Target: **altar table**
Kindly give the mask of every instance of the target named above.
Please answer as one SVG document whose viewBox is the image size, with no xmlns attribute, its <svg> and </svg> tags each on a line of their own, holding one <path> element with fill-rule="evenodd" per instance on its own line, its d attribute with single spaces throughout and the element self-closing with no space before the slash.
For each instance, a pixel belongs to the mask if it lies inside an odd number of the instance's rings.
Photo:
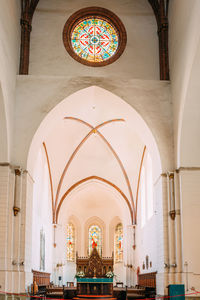
<svg viewBox="0 0 200 300">
<path fill-rule="evenodd" d="M 77 278 L 77 293 L 80 295 L 112 295 L 113 293 L 113 278 Z"/>
</svg>

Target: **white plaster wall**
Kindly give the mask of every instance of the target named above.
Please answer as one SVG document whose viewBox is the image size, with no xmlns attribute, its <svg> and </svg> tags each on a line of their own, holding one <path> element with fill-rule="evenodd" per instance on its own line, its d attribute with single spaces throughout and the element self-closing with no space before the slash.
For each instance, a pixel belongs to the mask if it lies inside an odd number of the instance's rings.
<svg viewBox="0 0 200 300">
<path fill-rule="evenodd" d="M 199 149 L 200 136 L 199 129 L 200 120 L 199 97 L 199 71 L 200 53 L 199 49 L 200 34 L 198 29 L 200 25 L 199 12 L 200 14 L 200 4 L 199 0 L 185 1 L 176 0 L 171 2 L 170 7 L 170 25 L 169 42 L 170 66 L 172 85 L 172 95 L 174 115 L 175 156 L 176 164 L 177 167 L 185 167 L 185 169 L 180 168 L 180 183 L 181 214 L 182 226 L 182 257 L 178 259 L 181 260 L 182 266 L 179 266 L 179 270 L 184 272 L 180 277 L 185 285 L 186 289 L 193 287 L 199 289 L 199 262 L 197 252 L 199 252 L 199 241 L 198 236 L 199 220 L 198 216 L 199 210 L 199 206 L 198 202 L 199 196 L 199 171 L 198 167 L 200 166 Z M 186 275 L 186 269 L 185 262 L 188 262 L 188 269 L 189 285 L 187 288 Z"/>
<path fill-rule="evenodd" d="M 146 220 L 144 226 L 142 226 L 141 203 L 141 193 L 139 193 L 138 212 L 138 223 L 136 227 L 136 248 L 134 251 L 132 248 L 133 256 L 133 285 L 137 284 L 137 277 L 136 275 L 138 266 L 140 269 L 140 274 L 144 273 L 157 272 L 156 281 L 157 279 L 157 294 L 162 295 L 164 294 L 164 241 L 163 230 L 165 230 L 163 222 L 162 183 L 162 177 L 160 177 L 153 183 L 153 213 L 152 217 L 148 218 L 147 210 L 148 210 L 146 202 Z M 146 255 L 150 256 L 149 257 L 149 266 L 147 270 L 146 266 Z M 148 194 L 148 188 L 146 191 L 146 197 Z M 150 260 L 152 263 L 152 267 L 150 267 Z M 145 265 L 145 269 L 143 269 L 143 262 Z M 141 189 L 141 182 L 140 187 Z"/>
<path fill-rule="evenodd" d="M 200 89 L 199 85 L 200 65 L 200 36 L 199 39 L 194 59 L 189 81 L 188 83 L 188 87 L 185 102 L 183 116 L 180 140 L 180 165 L 190 167 L 196 166 L 200 167 L 200 158 L 199 154 L 200 140 L 200 129 L 199 125 L 200 121 L 200 103 L 199 99 Z M 199 13 L 200 11 L 200 5 L 199 7 Z M 192 156 L 191 153 L 191 148 L 192 150 Z"/>
<path fill-rule="evenodd" d="M 90 0 L 78 1 L 50 0 L 52 1 L 42 0 L 39 3 L 33 18 L 33 29 L 31 35 L 30 74 L 39 75 L 54 75 L 65 76 L 69 74 L 73 76 L 101 76 L 117 74 L 121 77 L 129 75 L 133 78 L 152 79 L 159 79 L 159 61 L 158 48 L 157 27 L 152 8 L 146 0 L 129 0 L 125 2 L 122 0 L 104 0 L 98 1 Z M 106 67 L 96 68 L 87 67 L 74 60 L 65 50 L 62 39 L 62 33 L 64 25 L 67 20 L 73 13 L 83 7 L 98 6 L 108 9 L 117 14 L 124 24 L 127 32 L 127 45 L 125 50 L 121 57 L 114 63 Z"/>
<path fill-rule="evenodd" d="M 200 14 L 200 2 L 197 0 L 186 1 L 188 0 L 178 0 L 174 1 L 170 1 L 169 18 L 170 27 L 169 34 L 169 45 L 170 67 L 170 74 L 172 86 L 172 95 L 174 120 L 175 156 L 177 167 L 182 166 L 196 166 L 200 164 L 198 152 L 199 146 L 199 140 L 195 137 L 199 135 L 199 119 L 200 121 L 198 102 L 199 86 L 198 82 L 199 74 L 195 70 L 196 66 L 198 68 L 200 56 L 197 50 L 199 42 L 200 34 L 198 29 L 200 25 L 199 12 Z M 194 154 L 191 157 L 190 150 L 187 145 L 193 147 Z"/>
<path fill-rule="evenodd" d="M 0 84 L 1 88 L 0 97 L 0 105 L 1 113 L 0 126 L 4 129 L 3 133 L 1 130 L 0 140 L 1 144 L 5 144 L 0 150 L 0 161 L 4 162 L 9 161 L 11 149 L 13 141 L 13 128 L 14 110 L 15 98 L 16 76 L 17 72 L 18 74 L 19 62 L 20 32 L 20 1 L 10 0 L 2 0 L 0 4 L 0 66 L 1 64 L 0 73 Z"/>
<path fill-rule="evenodd" d="M 154 212 L 153 216 L 149 219 L 146 218 L 146 221 L 144 226 L 142 228 L 141 223 L 141 199 L 139 195 L 138 212 L 138 223 L 136 229 L 136 248 L 134 258 L 135 256 L 135 263 L 134 268 L 136 272 L 137 267 L 140 267 L 140 273 L 148 273 L 157 271 L 157 260 L 158 256 L 157 249 L 157 227 L 156 229 L 157 213 L 156 209 L 155 196 L 154 199 Z M 147 269 L 146 266 L 146 255 L 150 256 L 149 257 L 149 263 L 151 260 L 152 264 L 152 267 Z M 143 269 L 143 261 L 145 264 L 145 269 Z"/>
<path fill-rule="evenodd" d="M 21 201 L 20 209 L 22 217 L 21 218 L 21 230 L 22 232 L 20 238 L 20 252 L 19 261 L 25 263 L 20 266 L 20 271 L 24 271 L 20 275 L 20 279 L 19 292 L 27 292 L 31 285 L 33 281 L 32 266 L 32 261 L 31 256 L 34 251 L 34 248 L 32 248 L 32 239 L 31 241 L 32 233 L 32 212 L 33 190 L 33 179 L 27 171 L 24 171 L 22 178 L 22 182 Z"/>
<path fill-rule="evenodd" d="M 72 262 L 66 262 L 66 264 L 63 269 L 63 284 L 66 284 L 66 282 L 73 282 L 73 280 L 75 285 L 76 285 L 76 281 L 75 281 L 74 277 L 76 273 L 76 263 Z"/>
<path fill-rule="evenodd" d="M 115 282 L 123 282 L 125 286 L 127 282 L 126 279 L 126 269 L 124 265 L 124 262 L 117 262 L 119 263 L 115 263 L 114 266 L 114 273 L 116 277 L 114 277 L 114 284 L 115 286 Z"/>
<path fill-rule="evenodd" d="M 186 261 L 188 264 L 188 287 L 190 290 L 193 286 L 196 290 L 200 290 L 200 277 L 199 273 L 200 267 L 199 254 L 200 250 L 199 235 L 199 217 L 200 205 L 199 201 L 200 193 L 200 187 L 199 183 L 200 179 L 200 171 L 196 170 L 183 170 L 180 172 L 181 188 L 181 195 L 182 205 L 181 209 L 182 219 L 182 232 L 183 254 L 183 270 L 184 272 L 183 277 L 183 281 L 187 290 L 186 277 L 186 268 L 184 265 Z"/>
<path fill-rule="evenodd" d="M 164 264 L 165 260 L 164 255 L 164 238 L 163 231 L 166 230 L 166 229 L 163 222 L 163 210 L 162 183 L 162 177 L 159 177 L 155 183 L 154 184 L 155 206 L 154 210 L 156 221 L 155 225 L 156 227 L 156 242 L 157 252 L 157 265 L 156 272 L 157 270 L 156 282 L 157 294 L 159 295 L 163 295 L 164 293 L 164 274 L 163 276 L 164 270 Z"/>
<path fill-rule="evenodd" d="M 49 180 L 49 176 L 44 151 L 40 150 L 37 161 L 35 165 L 33 192 L 32 224 L 32 269 L 40 271 L 40 231 L 43 230 L 45 237 L 45 270 L 41 270 L 52 274 L 53 254 L 53 234 L 52 213 L 51 196 L 50 191 Z"/>
</svg>

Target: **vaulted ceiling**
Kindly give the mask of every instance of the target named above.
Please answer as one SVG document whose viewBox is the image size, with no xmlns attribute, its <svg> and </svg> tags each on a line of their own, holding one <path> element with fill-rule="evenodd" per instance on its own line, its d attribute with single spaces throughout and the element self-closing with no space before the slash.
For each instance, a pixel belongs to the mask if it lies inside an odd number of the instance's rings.
<svg viewBox="0 0 200 300">
<path fill-rule="evenodd" d="M 34 171 L 33 157 L 38 151 L 36 144 L 41 148 L 44 158 L 48 165 L 51 191 L 53 214 L 53 222 L 57 223 L 63 203 L 71 194 L 86 184 L 93 182 L 97 182 L 118 194 L 125 206 L 130 219 L 132 223 L 136 223 L 136 212 L 138 197 L 140 174 L 141 168 L 146 150 L 146 146 L 151 155 L 154 162 L 154 176 L 156 177 L 160 171 L 159 166 L 159 157 L 153 137 L 144 122 L 134 110 L 127 104 L 116 96 L 100 88 L 94 87 L 90 87 L 72 95 L 58 105 L 48 116 L 43 122 L 37 132 L 31 147 L 29 158 L 29 169 Z"/>
</svg>

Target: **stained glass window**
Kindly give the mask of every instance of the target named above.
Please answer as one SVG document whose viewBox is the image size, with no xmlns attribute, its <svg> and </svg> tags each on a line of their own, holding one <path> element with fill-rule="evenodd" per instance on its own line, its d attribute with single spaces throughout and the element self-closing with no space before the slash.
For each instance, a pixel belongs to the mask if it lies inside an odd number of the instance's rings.
<svg viewBox="0 0 200 300">
<path fill-rule="evenodd" d="M 96 225 L 92 225 L 89 229 L 89 255 L 90 255 L 92 251 L 96 246 L 96 248 L 99 253 L 99 255 L 102 255 L 102 236 L 101 229 L 100 227 Z"/>
<path fill-rule="evenodd" d="M 67 260 L 70 261 L 74 261 L 75 257 L 75 232 L 74 225 L 71 223 L 70 222 L 67 226 Z"/>
<path fill-rule="evenodd" d="M 122 262 L 123 260 L 123 225 L 120 223 L 116 226 L 115 231 L 115 243 L 114 241 L 115 249 L 115 262 Z"/>
<path fill-rule="evenodd" d="M 146 222 L 146 177 L 145 175 L 146 171 L 143 165 L 141 172 L 141 185 L 140 192 L 141 208 L 141 227 L 145 227 L 144 226 Z"/>
<path fill-rule="evenodd" d="M 147 175 L 146 173 L 147 181 L 146 179 L 147 189 L 147 211 L 148 219 L 150 219 L 153 215 L 153 188 L 152 165 L 152 160 L 150 155 L 148 152 L 146 160 Z"/>
<path fill-rule="evenodd" d="M 45 234 L 42 228 L 40 231 L 40 270 L 43 271 L 45 270 Z"/>
<path fill-rule="evenodd" d="M 99 17 L 91 17 L 80 21 L 73 30 L 71 34 L 71 41 L 72 47 L 75 53 L 81 58 L 91 62 L 101 62 L 106 60 L 113 56 L 116 52 L 118 48 L 118 40 L 119 40 L 117 32 L 113 25 L 103 19 Z"/>
</svg>

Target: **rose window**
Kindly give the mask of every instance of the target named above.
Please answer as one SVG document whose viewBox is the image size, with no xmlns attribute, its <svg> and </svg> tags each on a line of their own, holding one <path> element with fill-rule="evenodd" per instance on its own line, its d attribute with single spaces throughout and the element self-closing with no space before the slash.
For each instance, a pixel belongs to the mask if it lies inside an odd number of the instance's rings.
<svg viewBox="0 0 200 300">
<path fill-rule="evenodd" d="M 64 45 L 69 54 L 77 61 L 88 66 L 92 66 L 96 67 L 101 66 L 105 66 L 112 63 L 120 57 L 124 50 L 126 45 L 126 32 L 124 26 L 119 18 L 113 13 L 107 9 L 96 7 L 91 7 L 82 9 L 73 14 L 66 22 L 63 31 L 63 39 Z"/>
<path fill-rule="evenodd" d="M 71 36 L 71 40 L 72 46 L 76 54 L 83 59 L 94 62 L 101 62 L 108 59 L 115 54 L 118 47 L 118 35 L 116 29 L 110 24 L 106 21 L 102 19 L 98 18 L 90 18 L 80 22 L 74 29 Z"/>
</svg>

